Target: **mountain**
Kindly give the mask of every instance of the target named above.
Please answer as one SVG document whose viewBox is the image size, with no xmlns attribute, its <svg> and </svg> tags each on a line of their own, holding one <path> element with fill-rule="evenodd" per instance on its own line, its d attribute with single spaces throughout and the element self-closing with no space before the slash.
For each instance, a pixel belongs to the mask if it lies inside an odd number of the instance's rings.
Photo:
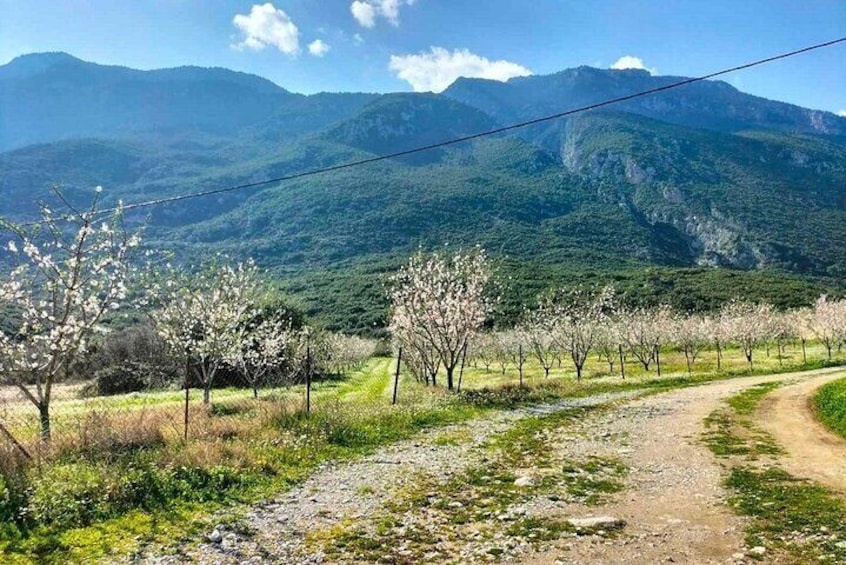
<svg viewBox="0 0 846 565">
<path fill-rule="evenodd" d="M 291 93 L 269 81 L 256 76 L 218 68 L 183 67 L 163 70 L 143 71 L 116 66 L 104 66 L 82 61 L 64 53 L 23 55 L 0 67 L 0 150 L 18 148 L 29 144 L 84 137 L 98 137 L 128 139 L 142 137 L 157 139 L 164 137 L 212 135 L 230 138 L 253 128 L 260 132 L 273 123 L 286 124 L 275 131 L 286 131 L 288 137 L 314 131 L 353 114 L 373 96 L 355 94 L 308 97 Z M 290 121 L 289 116 L 302 116 Z"/>
<path fill-rule="evenodd" d="M 634 69 L 605 70 L 588 67 L 579 67 L 550 75 L 513 78 L 507 82 L 460 78 L 444 92 L 445 96 L 475 107 L 505 122 L 522 121 L 648 90 L 664 87 L 687 79 L 683 77 L 653 76 L 647 71 Z M 846 136 L 846 120 L 832 113 L 807 109 L 746 94 L 723 81 L 701 81 L 677 88 L 619 103 L 613 106 L 613 110 L 636 114 L 684 126 L 734 132 L 750 129 L 763 129 L 797 133 Z"/>
<path fill-rule="evenodd" d="M 279 275 L 283 285 L 332 326 L 367 331 L 384 323 L 383 276 L 419 247 L 484 245 L 501 265 L 506 316 L 514 316 L 536 293 L 553 284 L 613 284 L 637 301 L 670 300 L 682 307 L 708 308 L 733 295 L 766 298 L 785 305 L 801 304 L 820 291 L 842 292 L 846 259 L 846 118 L 745 94 L 722 82 L 706 81 L 535 126 L 386 161 L 149 209 L 144 216 L 148 244 L 173 249 L 186 260 L 219 250 L 237 257 L 252 256 Z M 281 177 L 427 145 L 678 81 L 679 77 L 655 77 L 641 70 L 610 71 L 585 67 L 504 82 L 461 78 L 442 94 L 295 94 L 257 77 L 220 69 L 182 68 L 147 72 L 96 65 L 62 54 L 25 55 L 0 68 L 0 175 L 0 215 L 20 219 L 33 217 L 38 199 L 50 199 L 49 187 L 59 185 L 70 198 L 84 203 L 94 185 L 103 184 L 108 199 L 130 202 Z"/>
</svg>

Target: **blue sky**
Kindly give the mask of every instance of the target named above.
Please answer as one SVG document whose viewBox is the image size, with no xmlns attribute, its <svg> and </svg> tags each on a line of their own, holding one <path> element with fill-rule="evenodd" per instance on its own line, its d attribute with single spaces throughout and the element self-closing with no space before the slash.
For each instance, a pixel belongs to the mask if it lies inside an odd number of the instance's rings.
<svg viewBox="0 0 846 565">
<path fill-rule="evenodd" d="M 274 0 L 270 3 L 232 0 L 137 0 L 130 2 L 110 0 L 0 0 L 0 64 L 22 53 L 61 50 L 90 61 L 148 69 L 183 65 L 220 66 L 261 75 L 295 92 L 439 90 L 460 73 L 500 78 L 529 73 L 544 74 L 579 65 L 610 67 L 623 56 L 660 74 L 693 76 L 768 55 L 846 35 L 846 0 L 303 0 Z M 727 80 L 744 91 L 805 106 L 834 111 L 846 110 L 846 44 L 731 76 Z"/>
</svg>

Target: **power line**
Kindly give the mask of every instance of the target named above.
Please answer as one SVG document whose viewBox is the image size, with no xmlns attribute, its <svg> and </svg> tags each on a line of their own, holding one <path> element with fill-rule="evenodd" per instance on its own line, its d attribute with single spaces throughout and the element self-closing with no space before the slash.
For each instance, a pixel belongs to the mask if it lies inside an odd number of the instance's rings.
<svg viewBox="0 0 846 565">
<path fill-rule="evenodd" d="M 428 145 L 331 166 L 249 183 L 219 188 L 128 204 L 123 206 L 124 211 L 139 209 L 208 196 L 253 188 L 337 171 L 410 155 L 502 133 L 550 121 L 669 90 L 683 86 L 795 56 L 846 42 L 846 36 L 836 39 L 750 62 L 700 76 L 686 79 L 662 86 L 556 113 Z M 103 209 L 102 213 L 115 212 L 117 208 Z"/>
</svg>

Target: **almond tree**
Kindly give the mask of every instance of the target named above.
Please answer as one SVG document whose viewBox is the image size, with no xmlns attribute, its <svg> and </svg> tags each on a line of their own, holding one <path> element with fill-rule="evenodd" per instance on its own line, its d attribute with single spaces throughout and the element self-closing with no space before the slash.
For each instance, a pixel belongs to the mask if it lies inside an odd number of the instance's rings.
<svg viewBox="0 0 846 565">
<path fill-rule="evenodd" d="M 226 359 L 227 363 L 237 368 L 243 377 L 253 390 L 254 398 L 258 398 L 258 387 L 270 372 L 292 360 L 292 347 L 297 338 L 297 332 L 292 330 L 290 321 L 284 322 L 277 320 L 263 320 L 256 324 L 249 325 L 240 336 L 240 343 L 236 344 L 228 353 Z"/>
<path fill-rule="evenodd" d="M 505 375 L 512 357 L 511 352 L 511 345 L 512 345 L 506 332 L 499 331 L 491 334 L 494 357 L 495 361 L 499 365 L 501 374 Z"/>
<path fill-rule="evenodd" d="M 528 349 L 526 345 L 527 339 L 521 328 L 518 328 L 501 333 L 501 342 L 509 359 L 518 370 L 519 374 L 520 385 L 523 386 L 524 365 L 527 357 Z"/>
<path fill-rule="evenodd" d="M 612 317 L 608 317 L 600 327 L 597 335 L 595 348 L 601 360 L 603 360 L 609 365 L 609 374 L 613 374 L 615 364 L 622 354 L 622 345 L 620 321 Z M 621 361 L 621 374 L 624 374 L 624 368 Z"/>
<path fill-rule="evenodd" d="M 522 325 L 522 332 L 526 337 L 528 345 L 544 371 L 545 377 L 547 377 L 557 358 L 556 339 L 558 328 L 557 312 L 554 304 L 548 301 L 541 300 L 535 310 L 528 312 Z"/>
<path fill-rule="evenodd" d="M 655 338 L 653 334 L 654 328 L 651 312 L 643 307 L 630 310 L 622 310 L 619 315 L 620 320 L 621 338 L 627 349 L 643 366 L 647 372 L 654 359 L 655 351 Z"/>
<path fill-rule="evenodd" d="M 490 270 L 485 252 L 477 248 L 474 252 L 464 253 L 460 252 L 448 257 L 435 253 L 428 255 L 421 253 L 414 255 L 404 267 L 390 279 L 389 297 L 391 304 L 391 316 L 390 329 L 397 340 L 409 349 L 433 350 L 446 373 L 448 390 L 454 390 L 454 373 L 466 345 L 473 335 L 479 331 L 490 311 L 492 304 L 485 291 L 490 278 Z"/>
<path fill-rule="evenodd" d="M 731 326 L 730 321 L 726 315 L 726 312 L 722 311 L 715 316 L 708 317 L 703 320 L 704 324 L 704 330 L 708 338 L 709 342 L 713 344 L 716 352 L 716 362 L 718 371 L 722 370 L 722 354 L 723 348 L 731 341 Z"/>
<path fill-rule="evenodd" d="M 795 326 L 793 322 L 793 317 L 791 312 L 781 312 L 773 311 L 769 321 L 770 337 L 775 343 L 777 347 L 777 354 L 779 365 L 783 365 L 783 357 L 785 352 L 786 344 L 789 340 L 795 339 L 797 335 Z"/>
<path fill-rule="evenodd" d="M 227 361 L 236 357 L 243 341 L 246 323 L 254 313 L 262 288 L 258 267 L 251 261 L 233 266 L 212 264 L 191 275 L 171 268 L 165 274 L 164 279 L 151 288 L 153 299 L 161 307 L 151 312 L 151 319 L 159 334 L 176 353 L 184 355 L 194 367 L 203 389 L 203 402 L 208 406 L 215 376 Z"/>
<path fill-rule="evenodd" d="M 806 349 L 807 341 L 814 336 L 813 323 L 814 325 L 814 310 L 807 308 L 802 308 L 788 313 L 788 320 L 792 328 L 792 334 L 797 337 L 800 341 L 803 357 L 803 364 L 807 364 L 807 356 Z"/>
<path fill-rule="evenodd" d="M 612 290 L 607 288 L 596 295 L 590 295 L 582 291 L 573 291 L 558 305 L 559 329 L 557 333 L 558 347 L 569 353 L 576 369 L 577 378 L 580 382 L 586 360 L 600 333 L 600 329 L 607 317 L 607 313 L 613 294 Z"/>
<path fill-rule="evenodd" d="M 475 334 L 470 342 L 470 352 L 474 359 L 479 360 L 484 367 L 486 372 L 490 372 L 490 368 L 495 360 L 495 356 L 494 338 L 489 332 Z"/>
<path fill-rule="evenodd" d="M 35 228 L 28 228 L 3 221 L 1 226 L 14 233 L 6 248 L 19 264 L 0 285 L 0 303 L 10 304 L 20 321 L 12 337 L 0 333 L 0 375 L 4 381 L 17 387 L 23 395 L 38 410 L 41 440 L 49 441 L 51 436 L 50 408 L 54 383 L 89 346 L 89 339 L 107 312 L 120 308 L 126 301 L 131 251 L 139 245 L 139 235 L 128 235 L 122 224 L 122 207 L 106 212 L 99 211 L 100 186 L 89 208 L 80 211 L 58 194 L 69 210 L 59 217 L 46 207 L 42 207 L 42 220 Z"/>
<path fill-rule="evenodd" d="M 335 333 L 331 333 L 326 336 L 326 344 L 328 357 L 328 361 L 334 368 L 337 373 L 341 374 L 352 367 L 357 367 L 367 359 L 372 356 L 375 349 L 375 343 L 371 340 L 365 339 L 358 336 Z"/>
<path fill-rule="evenodd" d="M 692 374 L 692 368 L 700 352 L 707 344 L 709 340 L 708 331 L 708 323 L 705 317 L 696 315 L 676 316 L 671 326 L 673 336 L 672 340 L 683 352 L 685 356 L 687 366 L 688 374 Z"/>
<path fill-rule="evenodd" d="M 753 364 L 753 353 L 755 348 L 768 338 L 768 322 L 772 313 L 772 306 L 766 303 L 756 304 L 737 300 L 733 300 L 725 306 L 722 312 L 728 324 L 729 332 L 733 339 L 741 348 L 751 368 Z"/>
<path fill-rule="evenodd" d="M 816 300 L 813 310 L 813 316 L 811 320 L 811 328 L 814 334 L 826 348 L 828 359 L 832 359 L 832 349 L 841 337 L 843 333 L 844 323 L 844 309 L 841 302 L 830 300 L 826 295 L 822 295 Z"/>
</svg>

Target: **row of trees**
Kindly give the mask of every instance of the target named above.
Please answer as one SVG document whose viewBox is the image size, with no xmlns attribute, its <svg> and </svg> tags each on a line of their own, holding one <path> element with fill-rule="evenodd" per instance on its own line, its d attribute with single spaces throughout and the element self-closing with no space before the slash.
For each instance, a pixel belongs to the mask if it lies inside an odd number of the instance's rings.
<svg viewBox="0 0 846 565">
<path fill-rule="evenodd" d="M 626 359 L 634 359 L 647 371 L 654 367 L 661 374 L 661 349 L 672 348 L 683 352 L 690 372 L 703 349 L 712 348 L 716 351 L 718 369 L 721 369 L 723 350 L 730 345 L 740 348 L 751 368 L 755 349 L 763 346 L 776 348 L 780 360 L 788 341 L 801 343 L 804 361 L 808 339 L 816 339 L 826 347 L 830 360 L 834 348 L 846 341 L 846 302 L 821 296 L 812 307 L 782 312 L 768 304 L 732 300 L 714 315 L 676 312 L 666 306 L 655 308 L 633 308 L 625 306 L 610 287 L 594 292 L 581 290 L 546 292 L 515 328 L 497 332 L 483 330 L 495 302 L 488 295 L 491 272 L 484 251 L 478 250 L 450 255 L 417 253 L 391 281 L 389 296 L 392 305 L 390 329 L 396 342 L 403 348 L 408 365 L 418 378 L 426 383 L 437 384 L 438 373 L 443 369 L 450 391 L 454 388 L 453 372 L 469 359 L 489 370 L 495 364 L 504 373 L 508 364 L 517 367 L 522 378 L 523 365 L 528 355 L 533 355 L 547 375 L 554 365 L 567 357 L 580 380 L 589 355 L 594 354 L 608 363 L 610 373 L 614 373 L 616 365 L 624 377 Z"/>
<path fill-rule="evenodd" d="M 204 403 L 209 403 L 214 381 L 221 370 L 237 370 L 257 395 L 260 384 L 274 371 L 311 374 L 318 364 L 340 371 L 356 364 L 374 352 L 374 343 L 360 338 L 317 333 L 277 306 L 257 266 L 251 261 L 235 265 L 222 262 L 208 264 L 198 270 L 182 270 L 168 265 L 154 269 L 147 265 L 146 276 L 134 278 L 132 254 L 140 245 L 140 235 L 126 233 L 121 206 L 103 214 L 95 197 L 92 206 L 82 211 L 65 202 L 70 212 L 60 218 L 44 207 L 42 222 L 28 228 L 4 224 L 15 237 L 5 245 L 16 264 L 0 285 L 0 305 L 12 321 L 12 331 L 0 332 L 0 380 L 15 385 L 39 412 L 42 438 L 50 439 L 50 409 L 54 384 L 99 342 L 109 313 L 128 307 L 141 308 L 167 351 L 183 365 L 185 385 L 192 371 L 203 390 Z M 813 308 L 779 314 L 769 305 L 732 301 L 716 316 L 682 315 L 665 308 L 632 310 L 621 305 L 611 290 L 546 293 L 515 329 L 492 336 L 483 332 L 497 301 L 490 294 L 491 268 L 483 249 L 451 254 L 417 254 L 389 280 L 390 330 L 407 363 L 421 380 L 434 385 L 443 371 L 448 389 L 459 388 L 463 366 L 469 356 L 481 362 L 513 363 L 521 369 L 528 354 L 533 354 L 547 373 L 555 362 L 568 355 L 580 379 L 586 360 L 593 351 L 607 360 L 612 371 L 616 359 L 635 358 L 647 369 L 660 363 L 661 347 L 674 346 L 685 352 L 690 368 L 703 348 L 712 343 L 719 355 L 729 342 L 742 348 L 751 365 L 754 348 L 763 343 L 774 343 L 780 350 L 785 340 L 817 338 L 830 351 L 846 337 L 846 305 L 821 297 Z"/>
<path fill-rule="evenodd" d="M 140 308 L 155 331 L 155 339 L 141 331 L 134 338 L 146 341 L 145 350 L 156 351 L 158 339 L 169 355 L 184 367 L 183 377 L 186 387 L 193 372 L 203 391 L 204 403 L 208 404 L 215 378 L 222 370 L 237 371 L 258 396 L 258 388 L 272 372 L 313 373 L 317 368 L 344 370 L 358 364 L 373 354 L 375 342 L 360 338 L 319 332 L 305 325 L 290 309 L 279 307 L 257 266 L 251 261 L 235 265 L 220 261 L 192 270 L 146 265 L 144 277 L 133 271 L 133 252 L 139 248 L 141 237 L 124 230 L 122 206 L 104 213 L 99 207 L 99 190 L 91 206 L 81 211 L 65 201 L 69 213 L 58 216 L 45 206 L 40 223 L 27 226 L 2 224 L 14 236 L 5 246 L 14 264 L 8 276 L 0 282 L 0 305 L 5 313 L 4 325 L 10 328 L 0 333 L 0 382 L 16 386 L 38 411 L 42 440 L 49 441 L 51 434 L 50 410 L 55 382 L 68 375 L 75 364 L 110 340 L 106 322 L 114 311 Z M 0 421 L 0 433 L 12 436 Z"/>
</svg>

